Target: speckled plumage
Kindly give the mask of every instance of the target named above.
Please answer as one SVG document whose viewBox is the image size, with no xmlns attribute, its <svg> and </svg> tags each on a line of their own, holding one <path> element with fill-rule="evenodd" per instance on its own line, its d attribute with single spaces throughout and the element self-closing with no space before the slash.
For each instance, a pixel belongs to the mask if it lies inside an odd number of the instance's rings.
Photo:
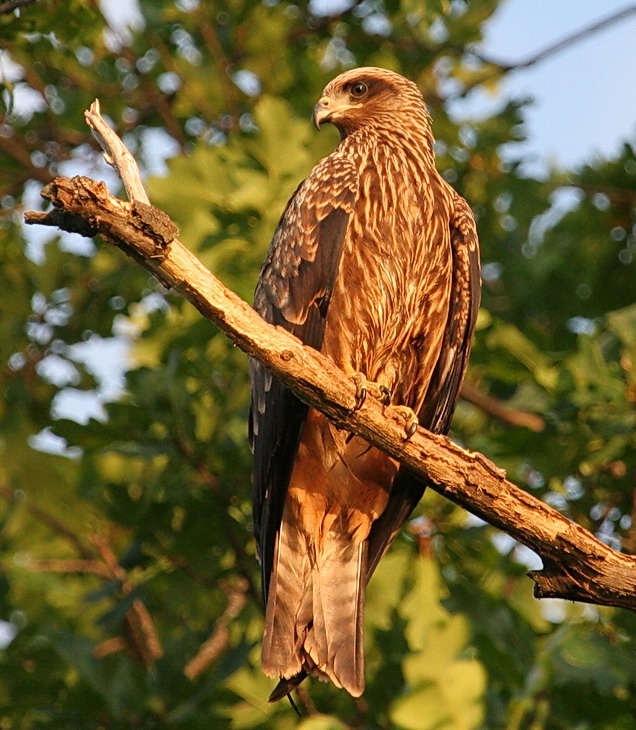
<svg viewBox="0 0 636 730">
<path fill-rule="evenodd" d="M 362 68 L 342 73 L 326 87 L 315 111 L 315 120 L 333 122 L 341 132 L 341 142 L 332 154 L 320 161 L 291 198 L 275 233 L 256 288 L 255 308 L 268 322 L 284 327 L 309 345 L 328 355 L 348 374 L 359 373 L 391 390 L 393 403 L 413 408 L 425 428 L 442 433 L 447 432 L 467 362 L 479 301 L 478 245 L 473 216 L 467 204 L 436 172 L 429 118 L 417 86 L 403 77 L 384 69 Z M 254 522 L 262 567 L 266 612 L 262 667 L 268 675 L 282 679 L 272 698 L 284 696 L 308 674 L 328 679 L 357 697 L 364 689 L 363 632 L 364 587 L 382 554 L 423 493 L 424 485 L 402 470 L 397 462 L 359 438 L 337 430 L 322 414 L 303 405 L 259 364 L 253 361 L 251 437 L 254 454 Z"/>
</svg>

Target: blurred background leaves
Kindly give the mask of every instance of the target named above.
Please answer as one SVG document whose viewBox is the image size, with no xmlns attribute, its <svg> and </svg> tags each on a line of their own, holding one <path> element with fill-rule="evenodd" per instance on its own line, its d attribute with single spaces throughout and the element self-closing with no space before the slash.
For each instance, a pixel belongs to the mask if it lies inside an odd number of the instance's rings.
<svg viewBox="0 0 636 730">
<path fill-rule="evenodd" d="M 347 728 L 631 729 L 636 708 L 635 618 L 626 611 L 535 600 L 525 571 L 539 562 L 528 550 L 437 496 L 429 493 L 368 586 L 366 694 L 359 702 L 331 686 L 307 682 L 299 696 L 302 722 L 286 703 L 266 704 L 271 684 L 259 671 L 261 607 L 250 512 L 250 459 L 246 436 L 248 392 L 245 357 L 186 303 L 169 293 L 117 252 L 70 235 L 23 229 L 20 213 L 39 204 L 38 189 L 55 174 L 87 174 L 119 184 L 103 164 L 83 122 L 83 112 L 96 95 L 146 172 L 151 198 L 177 221 L 184 241 L 226 284 L 249 300 L 276 221 L 299 180 L 338 142 L 334 129 L 316 135 L 307 117 L 324 84 L 344 67 L 383 64 L 417 81 L 433 114 L 440 172 L 472 203 L 478 220 L 484 261 L 484 299 L 469 377 L 471 384 L 505 406 L 537 415 L 542 431 L 513 426 L 467 400 L 459 403 L 453 437 L 492 458 L 518 482 L 620 550 L 635 552 L 636 398 L 636 149 L 628 140 L 614 157 L 567 171 L 551 169 L 540 180 L 528 175 L 514 145 L 523 138 L 527 100 L 509 99 L 491 114 L 468 122 L 450 118 L 445 83 L 453 79 L 455 92 L 495 84 L 500 70 L 470 52 L 500 2 L 342 2 L 334 12 L 283 1 L 144 0 L 128 25 L 106 3 L 52 0 L 0 16 L 4 120 L 0 125 L 1 279 L 0 320 L 0 728 L 253 728 L 324 730 Z M 565 190 L 574 201 L 563 211 L 554 203 Z"/>
</svg>

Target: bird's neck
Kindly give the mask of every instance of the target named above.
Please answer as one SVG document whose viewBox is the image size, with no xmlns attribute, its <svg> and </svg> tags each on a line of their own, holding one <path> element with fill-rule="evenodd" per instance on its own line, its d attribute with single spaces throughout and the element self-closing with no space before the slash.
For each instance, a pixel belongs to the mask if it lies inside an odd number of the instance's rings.
<svg viewBox="0 0 636 730">
<path fill-rule="evenodd" d="M 403 126 L 396 125 L 394 119 L 392 125 L 382 120 L 374 120 L 374 124 L 368 124 L 346 132 L 341 132 L 341 141 L 339 147 L 346 155 L 355 158 L 365 157 L 372 153 L 373 149 L 382 146 L 388 146 L 394 149 L 397 155 L 402 156 L 402 153 L 424 168 L 429 169 L 434 168 L 435 161 L 434 146 L 434 139 L 428 123 L 425 119 L 422 124 Z"/>
</svg>

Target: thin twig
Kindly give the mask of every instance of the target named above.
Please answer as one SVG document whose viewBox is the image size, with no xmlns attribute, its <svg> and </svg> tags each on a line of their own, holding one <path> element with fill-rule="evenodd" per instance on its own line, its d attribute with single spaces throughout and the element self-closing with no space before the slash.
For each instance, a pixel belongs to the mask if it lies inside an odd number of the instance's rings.
<svg viewBox="0 0 636 730">
<path fill-rule="evenodd" d="M 210 120 L 217 118 L 218 114 L 210 101 L 209 90 L 204 86 L 194 83 L 188 83 L 187 73 L 185 78 L 179 65 L 176 61 L 177 55 L 172 52 L 158 32 L 146 33 L 148 46 L 157 50 L 164 68 L 179 77 L 181 85 L 179 92 L 180 96 L 186 96 L 198 112 Z M 180 137 L 179 141 L 182 147 L 187 142 L 182 133 L 182 129 L 176 117 L 175 122 L 179 130 Z M 204 39 L 202 26 L 199 31 Z M 148 74 L 148 83 L 152 82 Z M 175 115 L 170 111 L 172 118 Z M 167 129 L 172 129 L 167 124 Z M 149 98 L 149 92 L 145 96 Z"/>
<path fill-rule="evenodd" d="M 116 652 L 123 651 L 127 648 L 126 641 L 121 637 L 112 637 L 103 641 L 94 648 L 93 653 L 94 657 L 99 659 Z"/>
<path fill-rule="evenodd" d="M 220 514 L 225 526 L 225 533 L 235 553 L 238 570 L 248 585 L 248 591 L 252 598 L 258 603 L 261 595 L 254 582 L 245 550 L 244 542 L 236 538 L 231 519 L 221 505 Z M 195 470 L 201 482 L 211 489 L 216 498 L 220 498 L 220 492 L 221 486 L 217 476 L 210 471 L 204 459 L 196 457 L 189 445 L 182 438 L 175 438 L 174 442 L 176 447 Z"/>
<path fill-rule="evenodd" d="M 131 607 L 126 613 L 124 619 L 124 636 L 133 655 L 147 668 L 151 667 L 164 653 L 150 613 L 141 599 L 137 598 L 132 601 Z M 134 587 L 127 578 L 127 573 L 120 565 L 105 536 L 101 535 L 93 535 L 92 541 L 104 563 L 110 571 L 110 578 L 119 581 L 124 598 L 133 592 Z"/>
<path fill-rule="evenodd" d="M 247 585 L 246 581 L 240 581 L 240 583 L 225 591 L 228 597 L 228 602 L 226 608 L 216 622 L 215 627 L 210 637 L 203 643 L 194 657 L 190 659 L 184 668 L 184 673 L 190 680 L 194 680 L 219 658 L 227 648 L 230 641 L 229 624 L 238 616 L 245 606 Z"/>
<path fill-rule="evenodd" d="M 636 189 L 620 188 L 613 186 L 602 184 L 583 182 L 577 180 L 566 184 L 579 189 L 588 194 L 601 193 L 606 196 L 615 204 L 619 204 L 631 206 L 636 202 Z"/>
<path fill-rule="evenodd" d="M 511 425 L 525 427 L 535 432 L 541 432 L 545 427 L 545 420 L 536 414 L 512 408 L 505 405 L 495 398 L 485 393 L 469 382 L 464 382 L 461 391 L 461 397 L 466 401 L 471 403 L 490 415 Z"/>
<path fill-rule="evenodd" d="M 22 499 L 26 509 L 31 515 L 40 522 L 48 527 L 54 532 L 66 540 L 83 559 L 88 561 L 94 558 L 94 554 L 82 541 L 79 536 L 58 519 L 47 512 L 27 497 Z M 10 503 L 19 499 L 16 490 L 4 486 L 0 486 L 0 495 L 5 501 Z"/>
<path fill-rule="evenodd" d="M 311 697 L 306 684 L 301 684 L 294 688 L 299 702 L 303 707 L 308 716 L 315 716 L 319 714 L 315 704 Z"/>
<path fill-rule="evenodd" d="M 202 24 L 200 28 L 202 37 L 215 63 L 220 84 L 222 86 L 226 104 L 230 115 L 232 119 L 232 125 L 236 125 L 240 113 L 238 101 L 237 89 L 229 75 L 231 69 L 232 63 L 225 53 L 216 31 L 211 22 L 205 22 L 200 12 L 199 17 Z"/>
<path fill-rule="evenodd" d="M 34 3 L 39 1 L 37 0 L 11 0 L 11 1 L 0 4 L 0 15 L 8 14 L 16 10 L 26 6 Z"/>
<path fill-rule="evenodd" d="M 92 574 L 108 580 L 112 578 L 110 570 L 103 562 L 96 560 L 62 559 L 29 559 L 25 566 L 29 570 L 33 572 L 51 572 L 67 574 L 77 573 L 80 574 Z"/>
<path fill-rule="evenodd" d="M 177 142 L 182 153 L 187 140 L 181 124 L 172 110 L 171 102 L 175 97 L 175 93 L 165 93 L 160 91 L 151 76 L 147 74 L 140 74 L 140 87 L 148 107 L 158 113 L 171 137 Z M 123 44 L 120 53 L 130 64 L 133 69 L 138 58 L 127 45 Z M 148 44 L 152 48 L 154 43 L 151 37 Z M 182 75 L 177 72 L 178 77 Z"/>
<path fill-rule="evenodd" d="M 29 172 L 29 177 L 44 183 L 50 179 L 50 172 L 44 167 L 38 167 L 33 164 L 29 147 L 23 145 L 22 140 L 0 135 L 0 148 L 16 161 L 21 168 L 26 168 Z"/>
<path fill-rule="evenodd" d="M 56 518 L 50 515 L 37 505 L 27 501 L 26 508 L 30 514 L 69 542 L 83 558 L 79 559 L 32 559 L 27 562 L 25 568 L 31 571 L 70 574 L 77 573 L 97 576 L 104 580 L 116 580 L 120 583 L 123 596 L 127 596 L 134 590 L 134 586 L 128 581 L 126 572 L 120 565 L 104 537 L 92 536 L 91 540 L 100 559 L 82 543 L 80 539 Z M 163 653 L 152 619 L 146 607 L 140 599 L 135 599 L 125 617 L 125 629 L 132 653 L 147 667 L 151 666 Z M 16 499 L 15 491 L 0 485 L 0 496 L 9 502 Z"/>
</svg>

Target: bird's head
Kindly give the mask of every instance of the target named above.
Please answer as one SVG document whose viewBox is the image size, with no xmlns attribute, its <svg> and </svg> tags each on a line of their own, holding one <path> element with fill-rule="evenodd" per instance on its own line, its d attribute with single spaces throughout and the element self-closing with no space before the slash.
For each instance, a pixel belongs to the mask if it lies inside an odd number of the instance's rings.
<svg viewBox="0 0 636 730">
<path fill-rule="evenodd" d="M 407 114 L 426 125 L 428 117 L 422 96 L 415 84 L 397 73 L 384 69 L 372 67 L 363 67 L 346 71 L 335 78 L 326 86 L 313 112 L 313 121 L 317 127 L 326 122 L 334 124 L 339 130 L 343 137 L 364 126 L 381 123 L 395 126 Z"/>
</svg>

